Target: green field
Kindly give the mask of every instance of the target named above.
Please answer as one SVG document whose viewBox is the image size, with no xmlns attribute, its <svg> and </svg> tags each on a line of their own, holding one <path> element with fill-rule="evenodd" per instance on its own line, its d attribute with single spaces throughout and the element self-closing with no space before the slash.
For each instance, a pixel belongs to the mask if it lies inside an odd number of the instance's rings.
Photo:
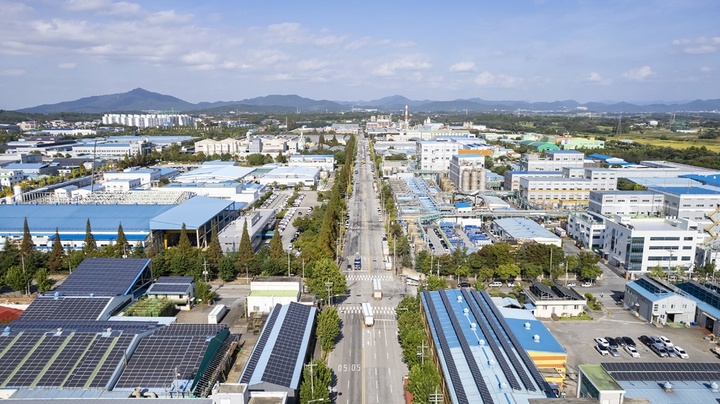
<svg viewBox="0 0 720 404">
<path fill-rule="evenodd" d="M 625 133 L 621 135 L 621 139 L 630 139 L 638 143 L 649 144 L 649 145 L 670 147 L 678 149 L 683 149 L 694 146 L 699 147 L 703 146 L 712 151 L 720 152 L 720 140 L 714 139 L 699 139 L 697 134 L 691 134 L 677 133 L 665 131 L 648 131 L 643 133 Z"/>
</svg>

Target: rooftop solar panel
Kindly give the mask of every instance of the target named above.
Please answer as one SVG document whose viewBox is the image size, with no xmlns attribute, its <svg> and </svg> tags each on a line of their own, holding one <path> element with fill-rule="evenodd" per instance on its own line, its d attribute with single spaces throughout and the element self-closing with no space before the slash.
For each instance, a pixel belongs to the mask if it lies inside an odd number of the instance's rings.
<svg viewBox="0 0 720 404">
<path fill-rule="evenodd" d="M 8 325 L 11 329 L 11 334 L 16 334 L 20 332 L 34 332 L 36 333 L 53 332 L 60 328 L 65 332 L 85 332 L 92 333 L 105 332 L 110 328 L 112 333 L 117 333 L 121 332 L 128 333 L 142 333 L 156 329 L 160 327 L 156 322 L 113 321 L 61 320 L 57 321 L 49 320 L 17 320 Z"/>
<path fill-rule="evenodd" d="M 282 386 L 294 388 L 298 386 L 291 386 L 291 382 L 298 362 L 304 362 L 304 353 L 300 352 L 311 311 L 311 307 L 299 304 L 290 303 L 276 340 L 273 345 L 269 360 L 262 377 L 263 381 L 276 384 Z M 299 358 L 302 354 L 303 358 Z"/>
<path fill-rule="evenodd" d="M 19 320 L 94 320 L 98 319 L 105 309 L 111 299 L 101 297 L 95 298 L 65 297 L 55 298 L 47 296 L 35 299 L 24 312 L 20 315 Z"/>
<path fill-rule="evenodd" d="M 160 276 L 154 284 L 190 284 L 194 282 L 194 278 L 191 276 Z"/>
<path fill-rule="evenodd" d="M 45 334 L 28 334 L 26 335 L 22 335 L 9 346 L 6 349 L 0 359 L 1 366 L 0 367 L 0 387 L 4 387 L 8 384 L 6 380 L 25 359 L 36 346 L 45 336 Z"/>
<path fill-rule="evenodd" d="M 467 341 L 459 323 L 457 317 L 445 292 L 442 288 L 439 292 L 440 296 L 451 321 L 453 328 L 458 339 L 464 356 L 484 404 L 485 403 L 493 403 L 494 401 L 490 393 Z"/>
<path fill-rule="evenodd" d="M 56 358 L 50 365 L 34 386 L 32 385 L 28 387 L 60 387 L 65 379 L 69 377 L 76 364 L 81 358 L 86 349 L 91 345 L 97 334 L 84 333 L 72 335 Z"/>
<path fill-rule="evenodd" d="M 241 376 L 240 383 L 249 383 L 254 373 L 256 367 L 268 341 L 271 332 L 278 317 L 281 305 L 277 304 L 272 311 L 256 344 Z"/>
<path fill-rule="evenodd" d="M 86 258 L 63 283 L 55 290 L 64 295 L 86 295 L 93 294 L 101 296 L 112 296 L 129 294 L 138 280 L 140 280 L 142 273 L 150 264 L 150 259 L 132 258 Z"/>
<path fill-rule="evenodd" d="M 213 337 L 223 330 L 229 327 L 225 324 L 171 324 L 156 331 L 153 335 L 156 336 L 163 336 L 167 335 L 172 336 L 190 336 L 209 337 Z"/>
<path fill-rule="evenodd" d="M 448 371 L 455 393 L 460 404 L 470 404 L 466 394 L 456 366 L 443 329 L 440 323 L 440 319 L 436 310 L 429 291 L 424 289 L 423 294 L 427 307 L 429 311 L 444 359 L 446 363 Z"/>
</svg>

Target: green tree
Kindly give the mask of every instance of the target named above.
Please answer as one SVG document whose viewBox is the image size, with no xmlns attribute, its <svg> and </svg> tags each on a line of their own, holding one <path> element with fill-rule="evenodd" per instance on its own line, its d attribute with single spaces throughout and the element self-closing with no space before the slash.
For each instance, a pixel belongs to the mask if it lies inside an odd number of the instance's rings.
<svg viewBox="0 0 720 404">
<path fill-rule="evenodd" d="M 45 268 L 41 268 L 37 270 L 34 276 L 37 285 L 38 291 L 42 293 L 47 291 L 51 289 L 52 284 L 48 276 L 48 272 Z"/>
<path fill-rule="evenodd" d="M 336 308 L 332 306 L 327 306 L 319 313 L 317 321 L 317 328 L 316 333 L 325 356 L 334 348 L 336 339 L 340 331 L 340 319 Z"/>
<path fill-rule="evenodd" d="M 8 268 L 14 265 L 19 265 L 21 262 L 20 256 L 20 252 L 15 244 L 11 242 L 9 237 L 5 239 L 4 247 L 0 256 L 0 271 Z"/>
<path fill-rule="evenodd" d="M 189 257 L 191 253 L 192 249 L 192 245 L 190 241 L 185 223 L 183 223 L 181 229 L 177 248 L 184 257 Z"/>
<path fill-rule="evenodd" d="M 7 269 L 6 278 L 6 283 L 15 291 L 22 291 L 24 294 L 28 294 L 29 282 L 33 279 L 33 274 L 28 271 L 19 265 L 15 265 Z"/>
<path fill-rule="evenodd" d="M 590 252 L 585 251 L 581 251 L 577 256 L 578 266 L 578 273 L 582 279 L 594 279 L 601 275 L 602 271 L 598 265 L 600 258 L 597 254 Z"/>
<path fill-rule="evenodd" d="M 239 246 L 237 256 L 236 266 L 238 270 L 244 270 L 245 264 L 248 264 L 252 259 L 254 254 L 253 249 L 249 235 L 247 225 L 247 219 L 244 223 L 243 229 Z"/>
<path fill-rule="evenodd" d="M 276 224 L 273 235 L 270 242 L 270 256 L 272 260 L 278 261 L 282 260 L 285 254 L 283 249 L 282 240 L 279 229 L 277 224 Z"/>
<path fill-rule="evenodd" d="M 91 254 L 96 251 L 97 247 L 95 239 L 92 233 L 89 217 L 86 222 L 86 232 L 84 241 L 83 250 L 86 256 Z"/>
<path fill-rule="evenodd" d="M 212 290 L 208 284 L 201 280 L 197 280 L 195 286 L 195 296 L 201 303 L 205 305 L 209 305 L 213 303 L 217 296 L 216 292 L 212 291 Z"/>
<path fill-rule="evenodd" d="M 65 266 L 65 253 L 60 237 L 59 233 L 58 228 L 56 228 L 55 239 L 54 239 L 52 248 L 48 262 L 48 267 L 51 272 L 55 272 L 63 270 Z"/>
<path fill-rule="evenodd" d="M 649 275 L 653 277 L 662 279 L 665 275 L 665 271 L 659 264 L 649 269 Z"/>
<path fill-rule="evenodd" d="M 519 266 L 518 266 L 513 263 L 506 263 L 508 264 L 503 264 L 497 267 L 496 272 L 495 272 L 498 278 L 504 280 L 513 280 L 519 275 L 521 271 Z"/>
<path fill-rule="evenodd" d="M 306 268 L 306 283 L 309 291 L 324 300 L 328 301 L 328 288 L 325 284 L 331 281 L 332 285 L 330 289 L 332 295 L 344 294 L 347 288 L 346 279 L 345 275 L 340 272 L 336 263 L 332 259 L 324 258 L 310 264 Z"/>
<path fill-rule="evenodd" d="M 444 278 L 439 277 L 435 275 L 432 275 L 428 277 L 427 278 L 426 288 L 431 291 L 433 291 L 446 288 L 446 282 Z"/>
<path fill-rule="evenodd" d="M 236 277 L 237 272 L 233 261 L 231 257 L 227 256 L 223 256 L 220 260 L 218 266 L 218 277 L 224 281 L 227 282 L 233 281 Z"/>
<path fill-rule="evenodd" d="M 66 263 L 71 271 L 78 267 L 85 258 L 85 252 L 82 250 L 74 250 L 69 252 Z M 155 265 L 152 266 L 155 271 L 157 269 Z"/>
<path fill-rule="evenodd" d="M 219 268 L 219 264 L 223 257 L 223 251 L 219 241 L 217 226 L 217 224 L 214 219 L 212 222 L 211 239 L 206 251 L 207 259 L 211 269 L 213 272 L 217 272 Z"/>
<path fill-rule="evenodd" d="M 129 244 L 126 237 L 121 223 L 118 225 L 117 236 L 117 240 L 115 245 L 116 247 L 118 256 L 121 257 L 127 255 L 127 251 L 129 246 Z"/>
<path fill-rule="evenodd" d="M 305 404 L 309 402 L 318 403 L 330 403 L 330 392 L 328 388 L 332 382 L 332 372 L 322 360 L 316 360 L 304 367 L 303 372 L 303 381 L 300 387 L 300 403 Z"/>
<path fill-rule="evenodd" d="M 441 393 L 441 380 L 440 375 L 431 360 L 427 360 L 422 364 L 416 364 L 411 367 L 408 376 L 408 389 L 413 395 L 413 404 L 423 404 L 430 403 L 431 394 Z"/>
<path fill-rule="evenodd" d="M 415 270 L 421 273 L 428 274 L 431 269 L 431 258 L 430 253 L 426 250 L 419 250 L 415 255 Z"/>
<path fill-rule="evenodd" d="M 23 235 L 22 240 L 20 246 L 20 252 L 23 257 L 27 256 L 35 249 L 35 245 L 32 239 L 27 219 L 25 216 L 23 227 Z"/>
</svg>

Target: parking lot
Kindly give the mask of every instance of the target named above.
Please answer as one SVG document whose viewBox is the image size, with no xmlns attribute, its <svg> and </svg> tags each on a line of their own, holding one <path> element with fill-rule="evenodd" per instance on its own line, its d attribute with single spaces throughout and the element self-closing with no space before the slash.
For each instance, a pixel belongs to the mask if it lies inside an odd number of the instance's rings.
<svg viewBox="0 0 720 404">
<path fill-rule="evenodd" d="M 709 349 L 718 346 L 704 339 L 707 333 L 695 327 L 691 328 L 684 328 L 656 327 L 635 316 L 621 306 L 616 305 L 611 298 L 606 296 L 602 301 L 605 307 L 603 312 L 592 312 L 594 319 L 585 321 L 543 321 L 547 327 L 568 353 L 568 373 L 574 373 L 579 364 L 617 361 L 660 362 L 666 361 L 681 362 L 685 361 L 702 362 L 715 362 L 719 360 Z M 640 335 L 653 336 L 664 336 L 670 339 L 674 345 L 682 347 L 689 354 L 689 359 L 673 358 L 661 358 L 640 341 Z M 602 355 L 594 348 L 597 343 L 593 340 L 597 337 L 621 337 L 628 336 L 634 340 L 640 356 L 635 358 L 631 357 L 621 346 L 618 350 L 621 356 Z"/>
</svg>

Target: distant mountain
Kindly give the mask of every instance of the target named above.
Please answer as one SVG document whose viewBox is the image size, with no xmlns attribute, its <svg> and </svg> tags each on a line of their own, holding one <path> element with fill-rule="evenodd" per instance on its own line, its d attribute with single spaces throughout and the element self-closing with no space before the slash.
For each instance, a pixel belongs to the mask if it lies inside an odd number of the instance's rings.
<svg viewBox="0 0 720 404">
<path fill-rule="evenodd" d="M 412 100 L 400 95 L 396 95 L 370 101 L 355 101 L 351 102 L 322 100 L 315 100 L 294 95 L 271 95 L 235 101 L 202 102 L 194 104 L 169 95 L 165 95 L 138 88 L 126 93 L 87 97 L 76 100 L 22 109 L 16 112 L 35 113 L 49 113 L 68 112 L 85 113 L 138 112 L 149 110 L 188 112 L 215 114 L 233 111 L 240 113 L 317 113 L 346 111 L 357 107 L 397 113 L 403 111 L 407 104 L 412 112 L 458 113 L 465 112 L 512 112 L 520 110 L 566 113 L 583 111 L 597 113 L 650 113 L 720 111 L 720 99 L 696 100 L 685 103 L 639 105 L 623 102 L 610 103 L 592 102 L 582 104 L 572 100 L 545 102 L 514 101 L 510 100 L 491 101 L 478 98 L 462 99 L 447 101 L 425 100 Z"/>
<path fill-rule="evenodd" d="M 68 101 L 55 104 L 47 104 L 19 110 L 18 112 L 37 113 L 76 112 L 85 113 L 126 112 L 131 112 L 147 110 L 171 110 L 180 111 L 193 109 L 195 105 L 182 100 L 175 97 L 148 91 L 141 88 L 137 88 L 125 93 L 86 97 L 73 101 Z"/>
</svg>

